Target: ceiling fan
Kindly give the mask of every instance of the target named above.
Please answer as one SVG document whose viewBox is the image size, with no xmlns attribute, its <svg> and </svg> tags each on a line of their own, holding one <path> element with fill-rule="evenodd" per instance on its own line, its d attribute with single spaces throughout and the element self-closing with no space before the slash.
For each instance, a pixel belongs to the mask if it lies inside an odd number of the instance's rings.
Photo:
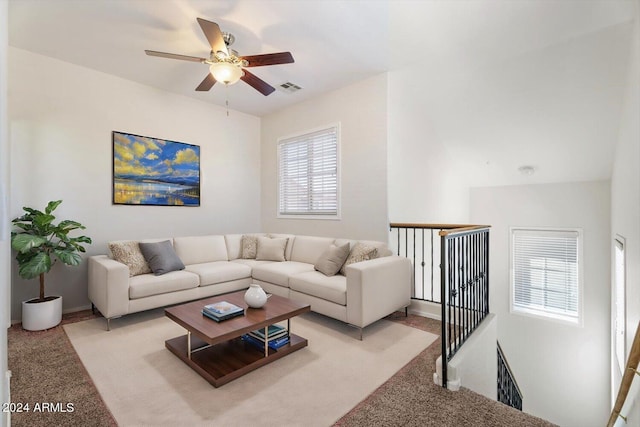
<svg viewBox="0 0 640 427">
<path fill-rule="evenodd" d="M 147 50 L 144 51 L 147 55 L 202 63 L 210 65 L 210 71 L 204 79 L 195 90 L 200 91 L 209 91 L 217 81 L 228 85 L 235 84 L 238 80 L 242 80 L 267 97 L 276 89 L 244 68 L 293 63 L 294 60 L 290 52 L 284 52 L 244 56 L 239 56 L 237 51 L 229 48 L 236 39 L 232 34 L 221 31 L 218 24 L 197 17 L 197 20 L 211 47 L 209 58 L 198 57 Z"/>
</svg>

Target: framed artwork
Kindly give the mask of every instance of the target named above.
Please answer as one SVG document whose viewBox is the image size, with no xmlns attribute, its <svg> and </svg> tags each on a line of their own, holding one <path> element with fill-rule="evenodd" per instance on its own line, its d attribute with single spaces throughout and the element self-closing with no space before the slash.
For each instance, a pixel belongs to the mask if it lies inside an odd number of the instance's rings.
<svg viewBox="0 0 640 427">
<path fill-rule="evenodd" d="M 113 204 L 132 205 L 177 206 L 200 206 L 200 147 L 196 145 L 120 132 L 112 131 L 113 153 Z"/>
</svg>

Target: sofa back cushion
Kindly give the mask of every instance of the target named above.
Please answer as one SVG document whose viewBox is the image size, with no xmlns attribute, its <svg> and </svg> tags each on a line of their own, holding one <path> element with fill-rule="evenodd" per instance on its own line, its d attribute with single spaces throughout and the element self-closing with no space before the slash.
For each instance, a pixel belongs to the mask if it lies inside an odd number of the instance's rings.
<svg viewBox="0 0 640 427">
<path fill-rule="evenodd" d="M 185 265 L 197 264 L 216 261 L 224 261 L 228 260 L 227 247 L 225 241 L 225 237 L 221 235 L 209 235 L 207 236 L 201 236 L 179 237 L 174 238 L 174 247 L 176 253 Z"/>
<path fill-rule="evenodd" d="M 291 254 L 291 261 L 308 263 L 314 265 L 319 258 L 329 247 L 333 243 L 335 239 L 326 237 L 306 236 L 295 236 Z"/>
</svg>

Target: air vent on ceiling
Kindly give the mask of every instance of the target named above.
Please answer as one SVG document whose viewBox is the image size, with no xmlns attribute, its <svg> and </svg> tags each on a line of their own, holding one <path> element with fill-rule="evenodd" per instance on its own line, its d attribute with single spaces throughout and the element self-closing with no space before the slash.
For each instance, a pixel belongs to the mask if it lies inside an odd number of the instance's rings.
<svg viewBox="0 0 640 427">
<path fill-rule="evenodd" d="M 279 86 L 280 89 L 285 92 L 289 93 L 293 93 L 303 88 L 291 82 L 287 82 L 280 85 Z"/>
</svg>

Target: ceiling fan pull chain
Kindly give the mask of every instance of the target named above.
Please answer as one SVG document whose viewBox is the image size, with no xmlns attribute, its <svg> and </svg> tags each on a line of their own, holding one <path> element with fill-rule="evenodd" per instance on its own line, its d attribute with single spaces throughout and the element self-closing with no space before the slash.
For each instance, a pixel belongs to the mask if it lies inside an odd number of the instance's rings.
<svg viewBox="0 0 640 427">
<path fill-rule="evenodd" d="M 228 84 L 225 84 L 225 96 L 226 112 L 227 118 L 229 115 L 229 110 L 228 93 Z"/>
</svg>

